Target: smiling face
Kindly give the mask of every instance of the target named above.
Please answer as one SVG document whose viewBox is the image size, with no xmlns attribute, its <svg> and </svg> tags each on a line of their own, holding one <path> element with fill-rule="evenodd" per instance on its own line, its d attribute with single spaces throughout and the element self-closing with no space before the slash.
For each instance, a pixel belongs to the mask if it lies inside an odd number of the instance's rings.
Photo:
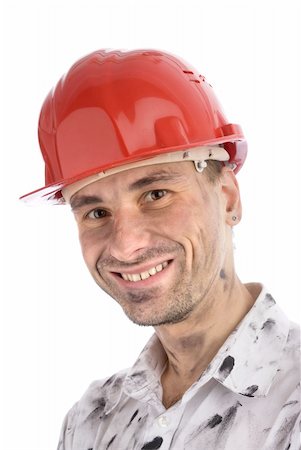
<svg viewBox="0 0 301 450">
<path fill-rule="evenodd" d="M 233 173 L 226 170 L 216 183 L 209 182 L 205 175 L 196 172 L 192 163 L 188 162 L 161 164 L 129 170 L 109 177 L 84 187 L 72 197 L 71 204 L 78 226 L 83 255 L 90 272 L 98 285 L 118 302 L 131 320 L 140 325 L 159 325 L 183 321 L 196 309 L 200 309 L 217 289 L 222 289 L 220 274 L 225 272 L 225 267 L 232 264 L 231 227 L 231 218 L 233 206 L 238 197 L 236 184 Z"/>
</svg>

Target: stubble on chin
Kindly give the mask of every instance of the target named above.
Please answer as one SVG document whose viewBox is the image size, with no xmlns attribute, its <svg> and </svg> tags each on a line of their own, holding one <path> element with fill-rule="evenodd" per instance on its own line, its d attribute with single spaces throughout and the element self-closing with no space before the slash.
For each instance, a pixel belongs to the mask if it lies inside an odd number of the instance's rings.
<svg viewBox="0 0 301 450">
<path fill-rule="evenodd" d="M 157 288 L 147 290 L 139 292 L 128 292 L 126 296 L 118 297 L 114 295 L 110 294 L 119 304 L 129 319 L 134 323 L 141 326 L 157 326 L 169 324 L 173 324 L 181 322 L 187 318 L 193 310 L 195 305 L 189 288 L 180 291 L 177 287 L 168 293 L 163 293 Z"/>
</svg>

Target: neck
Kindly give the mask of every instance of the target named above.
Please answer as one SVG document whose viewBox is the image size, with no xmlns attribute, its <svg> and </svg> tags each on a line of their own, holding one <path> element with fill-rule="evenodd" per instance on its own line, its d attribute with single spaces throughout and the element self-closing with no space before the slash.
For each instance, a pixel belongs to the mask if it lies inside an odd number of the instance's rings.
<svg viewBox="0 0 301 450">
<path fill-rule="evenodd" d="M 155 331 L 165 350 L 167 357 L 166 369 L 161 379 L 165 400 L 163 394 L 163 403 L 167 406 L 170 401 L 168 392 L 176 392 L 175 399 L 183 394 L 201 375 L 227 338 L 251 308 L 260 290 L 259 285 L 243 285 L 235 275 L 230 291 L 223 289 L 217 289 L 204 299 L 187 319 L 180 323 L 158 326 Z"/>
</svg>

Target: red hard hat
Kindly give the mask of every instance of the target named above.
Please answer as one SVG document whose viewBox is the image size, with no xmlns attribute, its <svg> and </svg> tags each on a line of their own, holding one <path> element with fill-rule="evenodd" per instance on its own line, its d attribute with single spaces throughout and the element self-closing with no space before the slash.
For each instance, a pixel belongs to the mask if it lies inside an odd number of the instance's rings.
<svg viewBox="0 0 301 450">
<path fill-rule="evenodd" d="M 235 164 L 237 172 L 245 161 L 247 150 L 246 142 L 240 126 L 228 122 L 212 89 L 203 76 L 196 73 L 194 69 L 178 58 L 164 52 L 152 50 L 118 51 L 100 50 L 90 54 L 76 62 L 48 95 L 42 107 L 39 122 L 39 141 L 46 167 L 44 187 L 20 198 L 28 202 L 41 201 L 57 204 L 64 203 L 61 191 L 66 186 L 95 173 L 132 162 L 147 159 L 159 154 L 168 153 L 204 145 L 221 145 L 229 154 L 229 163 Z"/>
</svg>

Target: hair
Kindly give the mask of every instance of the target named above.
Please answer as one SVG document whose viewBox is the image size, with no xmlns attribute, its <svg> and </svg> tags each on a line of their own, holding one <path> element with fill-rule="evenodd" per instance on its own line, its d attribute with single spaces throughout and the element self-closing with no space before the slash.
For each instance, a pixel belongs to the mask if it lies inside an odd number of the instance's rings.
<svg viewBox="0 0 301 450">
<path fill-rule="evenodd" d="M 203 173 L 206 175 L 209 181 L 209 182 L 214 183 L 218 180 L 221 174 L 223 166 L 224 166 L 223 162 L 215 160 L 207 160 L 207 166 L 204 171 Z"/>
</svg>

